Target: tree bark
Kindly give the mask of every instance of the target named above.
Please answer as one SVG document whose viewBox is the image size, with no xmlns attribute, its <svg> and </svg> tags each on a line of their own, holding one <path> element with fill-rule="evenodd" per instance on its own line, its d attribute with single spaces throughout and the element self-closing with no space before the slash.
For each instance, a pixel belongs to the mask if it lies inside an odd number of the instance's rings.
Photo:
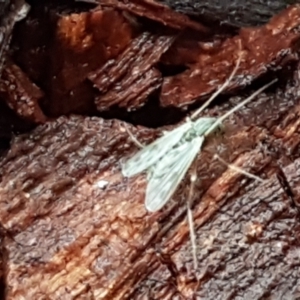
<svg viewBox="0 0 300 300">
<path fill-rule="evenodd" d="M 54 299 L 168 299 L 200 297 L 207 299 L 231 297 L 235 299 L 260 299 L 269 296 L 279 300 L 285 297 L 292 299 L 298 294 L 299 266 L 298 257 L 299 241 L 298 237 L 299 169 L 299 106 L 298 97 L 291 96 L 292 88 L 284 93 L 278 88 L 276 94 L 270 92 L 239 112 L 225 124 L 225 132 L 208 140 L 194 165 L 197 170 L 198 178 L 193 195 L 193 213 L 197 237 L 197 256 L 199 267 L 194 271 L 186 214 L 186 204 L 189 187 L 188 175 L 167 207 L 157 214 L 147 213 L 144 207 L 145 176 L 141 175 L 128 180 L 120 174 L 120 162 L 137 150 L 120 121 L 107 121 L 97 118 L 63 117 L 39 127 L 30 134 L 16 138 L 8 154 L 1 164 L 2 178 L 0 188 L 1 219 L 4 227 L 13 234 L 13 239 L 4 237 L 4 245 L 8 252 L 6 263 L 7 299 L 37 299 L 42 296 Z M 212 159 L 215 153 L 239 167 L 264 179 L 263 183 L 256 182 Z M 129 130 L 143 143 L 148 144 L 157 134 L 152 130 L 130 126 Z M 218 108 L 218 114 L 228 109 L 228 104 Z"/>
<path fill-rule="evenodd" d="M 270 18 L 278 13 L 289 5 L 298 3 L 298 0 L 278 0 L 274 1 L 264 0 L 265 1 L 257 0 L 204 0 L 189 0 L 185 1 L 161 0 L 162 3 L 166 4 L 177 11 L 187 14 L 199 17 L 203 22 L 206 21 L 211 22 L 215 21 L 221 24 L 225 24 L 238 27 L 253 26 L 261 25 L 268 22 Z"/>
<path fill-rule="evenodd" d="M 129 122 L 119 120 L 112 109 L 113 119 L 106 119 L 93 112 L 92 117 L 84 114 L 61 116 L 45 120 L 34 129 L 13 139 L 7 152 L 0 160 L 0 260 L 5 299 L 242 299 L 298 299 L 300 290 L 299 248 L 300 158 L 300 107 L 299 103 L 300 67 L 297 52 L 299 39 L 293 18 L 282 17 L 282 22 L 291 21 L 289 29 L 295 35 L 288 41 L 284 51 L 267 47 L 263 57 L 272 58 L 282 51 L 284 59 L 268 63 L 263 59 L 259 65 L 265 76 L 233 97 L 225 96 L 205 111 L 205 116 L 221 116 L 270 78 L 278 77 L 278 83 L 259 96 L 224 122 L 224 130 L 206 139 L 204 146 L 192 166 L 198 177 L 189 200 L 191 169 L 186 175 L 170 202 L 160 212 L 148 213 L 144 205 L 147 179 L 144 173 L 132 178 L 124 178 L 121 172 L 121 162 L 139 150 L 128 133 L 128 129 L 145 146 L 169 129 L 179 126 L 173 113 L 173 124 L 156 129 L 133 125 Z M 47 70 L 42 51 L 15 52 L 12 58 L 24 58 L 23 74 L 17 82 L 28 86 L 30 80 L 40 83 L 46 95 L 61 95 L 52 104 L 71 105 L 64 93 L 70 95 L 89 80 L 99 89 L 116 92 L 120 86 L 131 88 L 130 80 L 136 78 L 146 85 L 144 72 L 158 68 L 167 59 L 161 57 L 172 39 L 157 43 L 158 33 L 145 33 L 142 47 L 130 48 L 131 42 L 140 45 L 130 18 L 119 8 L 59 16 L 56 29 L 61 39 L 63 56 L 70 64 L 52 68 L 64 79 L 55 87 L 71 87 L 65 90 L 47 90 L 48 77 L 44 74 Z M 191 199 L 196 237 L 196 254 L 198 265 L 195 269 L 186 208 Z M 172 14 L 169 31 L 176 37 L 186 33 L 184 24 L 195 25 L 183 18 L 176 22 L 178 14 Z M 263 182 L 252 179 L 214 159 L 215 153 L 231 164 L 262 178 Z M 146 106 L 146 114 L 156 120 L 173 111 L 169 108 L 159 112 L 158 104 L 153 115 Z M 20 49 L 46 49 L 43 34 L 41 44 L 20 45 Z M 93 77 L 86 60 L 87 53 L 93 54 L 94 72 L 97 76 Z M 244 56 L 246 66 L 258 62 L 251 56 Z M 233 63 L 234 57 L 223 58 L 225 67 Z M 212 47 L 205 53 L 214 55 L 218 50 Z M 38 23 L 28 22 L 27 28 L 35 28 Z M 87 49 L 97 36 L 95 48 Z M 101 49 L 101 56 L 98 61 L 95 49 Z M 183 64 L 192 69 L 196 61 Z M 107 25 L 112 19 L 118 30 Z M 122 46 L 117 35 L 123 31 Z M 167 77 L 162 70 L 160 75 L 163 81 Z M 100 107 L 101 98 L 93 98 Z M 129 76 L 124 69 L 129 69 L 134 76 Z M 272 30 L 265 30 L 265 35 L 271 35 Z M 134 70 L 142 73 L 139 78 Z M 252 74 L 250 70 L 245 81 Z M 196 50 L 195 59 L 200 55 Z M 139 95 L 148 94 L 143 90 Z M 191 107 L 188 115 L 195 109 Z"/>
</svg>

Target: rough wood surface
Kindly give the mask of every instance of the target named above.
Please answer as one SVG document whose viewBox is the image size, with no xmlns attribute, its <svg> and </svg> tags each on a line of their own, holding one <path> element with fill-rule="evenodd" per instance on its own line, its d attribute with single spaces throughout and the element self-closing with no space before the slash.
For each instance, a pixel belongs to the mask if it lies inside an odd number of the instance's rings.
<svg viewBox="0 0 300 300">
<path fill-rule="evenodd" d="M 112 106 L 116 105 L 127 108 L 127 110 L 136 109 L 140 106 L 144 105 L 149 95 L 160 87 L 162 82 L 162 76 L 155 66 L 159 61 L 163 53 L 169 49 L 175 38 L 174 35 L 155 35 L 148 32 L 144 32 L 136 38 L 118 58 L 114 60 L 110 60 L 102 67 L 92 72 L 88 77 L 99 90 L 102 94 L 95 99 L 98 111 L 107 110 Z"/>
<path fill-rule="evenodd" d="M 26 119 L 34 121 L 36 123 L 43 123 L 47 120 L 39 105 L 39 100 L 44 96 L 42 91 L 34 84 L 30 80 L 22 70 L 16 65 L 10 62 L 6 62 L 5 68 L 4 68 L 0 84 L 0 92 L 3 98 L 7 99 L 7 103 L 11 108 L 17 112 L 17 114 Z"/>
<path fill-rule="evenodd" d="M 135 15 L 148 18 L 151 20 L 156 21 L 171 28 L 180 29 L 188 28 L 202 32 L 206 32 L 209 31 L 207 27 L 204 26 L 198 22 L 193 21 L 183 14 L 178 13 L 171 9 L 167 6 L 163 5 L 157 1 L 147 0 L 132 0 L 128 1 L 118 0 L 99 0 L 95 2 L 103 6 L 118 8 L 124 11 L 129 12 Z"/>
<path fill-rule="evenodd" d="M 15 23 L 23 19 L 27 14 L 30 7 L 24 0 L 12 0 L 10 1 L 1 1 L 0 6 L 0 64 L 0 74 L 1 76 L 3 65 L 4 65 L 9 45 L 11 39 L 12 31 L 14 27 Z"/>
<path fill-rule="evenodd" d="M 297 42 L 300 36 L 298 30 L 300 23 L 300 4 L 289 8 L 272 18 L 267 25 L 256 28 L 244 28 L 240 30 L 239 34 L 213 45 L 209 41 L 207 47 L 202 47 L 198 44 L 198 50 L 193 51 L 197 57 L 196 61 L 192 64 L 187 63 L 187 70 L 177 75 L 164 78 L 160 98 L 161 104 L 165 106 L 185 106 L 194 102 L 204 100 L 206 96 L 217 90 L 229 76 L 233 69 L 238 55 L 240 49 L 239 44 L 243 52 L 243 59 L 237 75 L 226 90 L 231 90 L 238 87 L 247 85 L 260 76 L 266 73 L 270 70 L 280 68 L 292 60 L 297 59 L 298 49 Z M 179 42 L 173 49 L 173 57 L 168 57 L 169 63 L 176 62 L 181 55 L 182 44 Z M 232 64 L 227 63 L 231 60 Z"/>
<path fill-rule="evenodd" d="M 196 16 L 210 22 L 214 21 L 223 24 L 240 27 L 261 25 L 267 22 L 270 18 L 278 13 L 289 5 L 298 3 L 298 0 L 220 0 L 187 0 L 183 1 L 177 0 L 159 0 L 163 3 L 168 5 L 177 11 L 190 15 Z"/>
<path fill-rule="evenodd" d="M 299 140 L 298 132 L 300 107 L 296 97 L 284 98 L 279 90 L 276 95 L 264 96 L 236 114 L 226 123 L 225 132 L 209 140 L 196 162 L 198 179 L 194 195 L 194 215 L 197 233 L 199 269 L 194 273 L 185 206 L 189 185 L 187 177 L 168 207 L 160 213 L 148 214 L 144 207 L 145 176 L 141 175 L 129 180 L 123 178 L 120 172 L 120 161 L 136 150 L 121 121 L 106 121 L 99 118 L 64 117 L 40 126 L 33 132 L 15 139 L 8 154 L 1 163 L 0 205 L 2 225 L 14 238 L 5 237 L 4 244 L 7 251 L 6 271 L 7 299 L 38 299 L 45 297 L 52 299 L 170 299 L 200 297 L 207 299 L 253 299 L 295 297 L 299 292 L 299 241 L 297 237 L 299 212 L 293 199 L 299 199 L 298 170 Z M 263 185 L 252 181 L 211 159 L 215 151 L 227 160 L 266 179 Z M 154 130 L 130 127 L 131 131 L 144 143 L 148 143 L 158 134 Z M 218 108 L 218 114 L 228 109 L 228 103 Z"/>
<path fill-rule="evenodd" d="M 0 95 L 14 110 L 9 110 L 0 101 L 0 138 L 11 131 L 2 131 L 2 118 L 7 117 L 11 123 L 6 123 L 8 127 L 18 125 L 11 115 L 21 109 L 22 115 L 37 124 L 36 113 L 42 113 L 44 123 L 22 135 L 15 136 L 0 160 L 0 280 L 0 298 L 11 299 L 214 299 L 298 299 L 300 295 L 299 242 L 300 109 L 299 96 L 300 77 L 299 56 L 299 6 L 294 6 L 284 11 L 262 28 L 242 29 L 240 34 L 211 32 L 211 36 L 204 35 L 204 26 L 186 16 L 148 0 L 118 1 L 104 0 L 102 7 L 78 6 L 78 2 L 64 6 L 78 9 L 73 11 L 60 10 L 52 3 L 46 8 L 37 2 L 23 25 L 16 29 L 11 56 L 15 76 L 7 76 L 6 96 Z M 169 108 L 160 108 L 160 83 L 179 79 L 188 101 L 198 85 L 189 86 L 191 78 L 200 72 L 199 61 L 209 61 L 204 67 L 221 80 L 210 80 L 212 94 L 232 69 L 238 49 L 238 40 L 249 37 L 243 52 L 257 55 L 244 55 L 238 81 L 238 96 L 219 99 L 204 113 L 215 117 L 223 114 L 270 78 L 278 77 L 278 83 L 227 120 L 223 131 L 209 138 L 193 164 L 198 176 L 193 194 L 192 205 L 196 232 L 198 268 L 194 269 L 193 258 L 186 215 L 186 203 L 190 189 L 188 173 L 168 205 L 158 213 L 147 213 L 144 206 L 146 179 L 145 173 L 127 180 L 120 172 L 120 162 L 137 151 L 137 147 L 130 138 L 125 126 L 144 144 L 149 143 L 163 132 L 178 125 L 194 108 L 190 107 L 188 112 L 181 112 L 181 119 Z M 154 114 L 150 112 L 150 105 L 135 113 L 146 124 L 150 119 L 161 124 L 170 124 L 165 115 L 172 115 L 173 125 L 153 129 L 131 125 L 131 115 L 125 115 L 127 122 L 119 120 L 114 110 L 110 111 L 111 120 L 101 117 L 91 103 L 108 109 L 111 100 L 129 110 L 147 101 L 152 102 Z M 264 179 L 262 184 L 228 168 L 213 157 L 216 153 L 224 159 Z M 32 115 L 28 114 L 30 106 L 21 101 L 24 94 L 35 109 Z M 265 75 L 245 90 L 243 82 L 249 84 L 261 74 Z M 39 106 L 38 101 L 43 94 L 46 100 Z M 156 99 L 149 96 L 155 86 Z M 162 85 L 164 94 L 173 93 Z M 110 100 L 101 102 L 101 92 L 103 97 Z M 73 112 L 81 114 L 61 116 Z M 222 67 L 213 68 L 216 62 Z M 258 45 L 256 32 L 260 38 Z"/>
</svg>

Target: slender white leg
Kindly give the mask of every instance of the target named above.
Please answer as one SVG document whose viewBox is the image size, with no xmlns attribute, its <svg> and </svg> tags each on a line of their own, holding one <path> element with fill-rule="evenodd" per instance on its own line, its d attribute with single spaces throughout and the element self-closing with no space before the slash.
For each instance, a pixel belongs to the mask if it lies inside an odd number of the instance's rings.
<svg viewBox="0 0 300 300">
<path fill-rule="evenodd" d="M 217 159 L 228 167 L 235 171 L 244 175 L 252 179 L 254 179 L 260 182 L 264 182 L 264 180 L 259 177 L 244 170 L 232 164 L 227 163 L 224 159 L 222 159 L 219 155 L 215 154 L 214 157 L 214 159 Z"/>
<path fill-rule="evenodd" d="M 192 250 L 194 266 L 195 272 L 198 268 L 197 251 L 196 236 L 193 219 L 193 216 L 191 206 L 192 197 L 194 192 L 194 188 L 197 177 L 196 172 L 196 170 L 193 170 L 190 179 L 190 188 L 189 195 L 187 203 L 187 218 L 189 227 L 191 244 L 192 246 Z"/>
</svg>

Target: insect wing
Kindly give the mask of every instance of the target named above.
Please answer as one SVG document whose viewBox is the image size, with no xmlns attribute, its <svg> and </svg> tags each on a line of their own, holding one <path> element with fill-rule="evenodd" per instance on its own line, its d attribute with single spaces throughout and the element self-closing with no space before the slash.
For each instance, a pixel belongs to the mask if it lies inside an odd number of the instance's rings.
<svg viewBox="0 0 300 300">
<path fill-rule="evenodd" d="M 173 149 L 158 162 L 153 169 L 147 187 L 145 205 L 147 210 L 151 212 L 157 211 L 163 207 L 173 195 L 199 151 L 205 138 L 201 136 L 193 139 L 192 141 L 184 143 L 177 148 Z"/>
<path fill-rule="evenodd" d="M 191 122 L 186 122 L 177 128 L 173 130 L 168 132 L 164 135 L 152 143 L 146 146 L 135 154 L 133 157 L 129 158 L 126 162 L 122 164 L 122 174 L 126 177 L 130 177 L 135 175 L 146 170 L 153 165 L 180 141 L 183 136 L 191 127 Z"/>
</svg>

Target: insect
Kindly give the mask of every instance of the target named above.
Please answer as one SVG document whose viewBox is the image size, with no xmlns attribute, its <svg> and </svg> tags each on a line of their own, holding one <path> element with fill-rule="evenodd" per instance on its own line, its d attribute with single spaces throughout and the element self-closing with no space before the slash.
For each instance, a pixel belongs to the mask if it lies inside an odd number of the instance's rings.
<svg viewBox="0 0 300 300">
<path fill-rule="evenodd" d="M 265 85 L 225 114 L 219 118 L 207 117 L 201 117 L 193 121 L 194 118 L 226 87 L 236 71 L 239 64 L 240 58 L 236 67 L 229 78 L 217 92 L 189 119 L 184 123 L 178 127 L 166 133 L 155 141 L 144 147 L 124 163 L 122 165 L 122 174 L 126 177 L 131 177 L 145 171 L 147 172 L 147 183 L 145 204 L 146 208 L 149 212 L 154 212 L 159 210 L 169 201 L 187 172 L 202 147 L 205 138 L 222 126 L 222 121 L 249 102 L 264 90 L 274 83 L 276 79 Z"/>
</svg>

